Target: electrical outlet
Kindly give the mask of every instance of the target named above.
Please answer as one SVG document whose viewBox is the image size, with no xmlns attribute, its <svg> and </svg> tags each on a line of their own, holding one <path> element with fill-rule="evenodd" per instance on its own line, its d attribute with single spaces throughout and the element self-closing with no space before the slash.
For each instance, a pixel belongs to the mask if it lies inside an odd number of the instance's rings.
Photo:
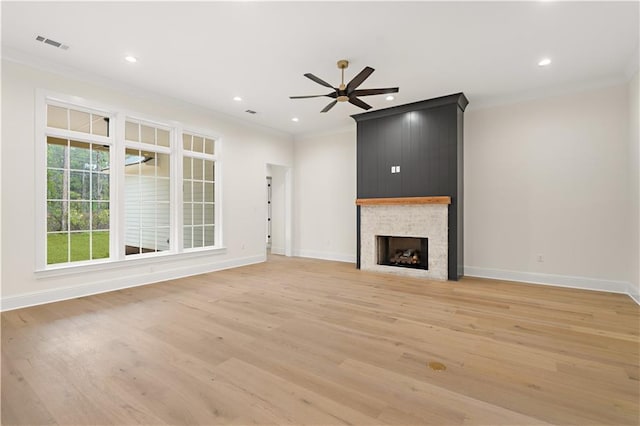
<svg viewBox="0 0 640 426">
<path fill-rule="evenodd" d="M 537 262 L 541 263 L 545 262 L 544 261 L 543 255 L 539 254 L 541 255 L 537 255 Z"/>
</svg>

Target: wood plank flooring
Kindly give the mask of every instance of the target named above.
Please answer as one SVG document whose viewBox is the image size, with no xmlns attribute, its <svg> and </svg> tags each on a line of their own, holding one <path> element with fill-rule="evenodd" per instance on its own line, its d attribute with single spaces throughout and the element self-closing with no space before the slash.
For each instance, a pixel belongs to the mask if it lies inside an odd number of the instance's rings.
<svg viewBox="0 0 640 426">
<path fill-rule="evenodd" d="M 560 424 L 565 425 L 639 425 L 639 345 L 640 309 L 628 296 L 469 278 L 456 282 L 440 283 L 358 271 L 352 264 L 274 256 L 266 263 L 9 312 L 2 313 L 2 424 L 199 424 L 506 425 Z M 429 362 L 445 363 L 445 371 L 430 370 Z"/>
</svg>

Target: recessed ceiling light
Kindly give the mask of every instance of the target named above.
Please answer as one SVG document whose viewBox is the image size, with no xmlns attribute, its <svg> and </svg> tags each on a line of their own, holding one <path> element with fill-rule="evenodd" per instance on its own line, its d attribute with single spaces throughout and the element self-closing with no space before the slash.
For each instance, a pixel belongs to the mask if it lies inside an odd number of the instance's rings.
<svg viewBox="0 0 640 426">
<path fill-rule="evenodd" d="M 235 96 L 233 99 L 233 100 L 238 102 L 243 100 L 242 99 L 240 96 Z"/>
<path fill-rule="evenodd" d="M 390 95 L 389 95 L 385 98 L 387 101 L 391 101 L 395 99 L 394 96 Z"/>
<path fill-rule="evenodd" d="M 299 118 L 297 117 L 293 117 L 291 120 L 291 121 L 296 122 L 300 121 L 299 120 Z"/>
<path fill-rule="evenodd" d="M 126 62 L 135 63 L 137 62 L 137 58 L 133 56 L 129 55 L 125 57 Z"/>
<path fill-rule="evenodd" d="M 543 67 L 551 64 L 551 59 L 547 58 L 544 58 L 538 62 L 538 65 Z"/>
</svg>

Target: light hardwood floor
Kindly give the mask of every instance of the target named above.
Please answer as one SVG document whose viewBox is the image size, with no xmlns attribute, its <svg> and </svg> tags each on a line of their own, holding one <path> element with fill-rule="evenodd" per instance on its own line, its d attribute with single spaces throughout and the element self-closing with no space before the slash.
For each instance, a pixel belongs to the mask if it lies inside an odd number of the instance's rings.
<svg viewBox="0 0 640 426">
<path fill-rule="evenodd" d="M 15 424 L 421 424 L 447 425 L 602 424 L 639 424 L 639 308 L 628 296 L 467 278 L 457 282 L 438 283 L 359 271 L 351 264 L 274 256 L 267 263 L 9 312 L 2 313 L 2 424 Z M 446 364 L 445 372 L 429 369 L 430 361 Z"/>
</svg>

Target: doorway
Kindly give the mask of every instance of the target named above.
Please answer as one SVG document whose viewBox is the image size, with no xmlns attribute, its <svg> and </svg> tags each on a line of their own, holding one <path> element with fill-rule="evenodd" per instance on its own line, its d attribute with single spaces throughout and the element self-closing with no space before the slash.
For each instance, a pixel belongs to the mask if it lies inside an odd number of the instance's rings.
<svg viewBox="0 0 640 426">
<path fill-rule="evenodd" d="M 292 210 L 291 202 L 292 194 L 292 171 L 290 167 L 283 166 L 272 164 L 266 164 L 266 181 L 265 226 L 266 230 L 265 235 L 265 247 L 267 255 L 269 254 L 291 256 L 292 252 L 291 246 Z"/>
</svg>

